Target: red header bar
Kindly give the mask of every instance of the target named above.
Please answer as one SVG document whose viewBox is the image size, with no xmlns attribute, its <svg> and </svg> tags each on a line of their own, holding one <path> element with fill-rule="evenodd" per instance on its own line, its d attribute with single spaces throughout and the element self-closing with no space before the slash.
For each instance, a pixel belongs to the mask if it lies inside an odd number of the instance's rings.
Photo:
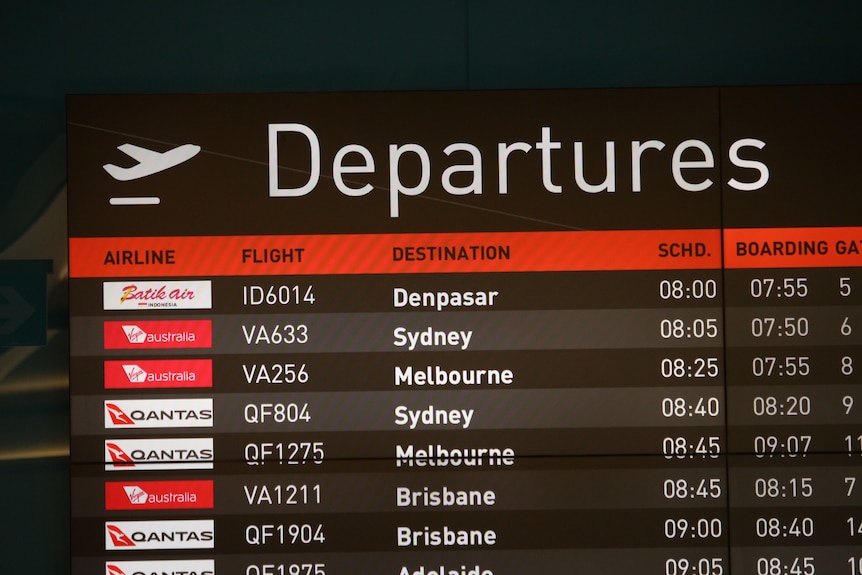
<svg viewBox="0 0 862 575">
<path fill-rule="evenodd" d="M 507 232 L 479 233 L 274 236 L 222 236 L 107 238 L 70 238 L 70 276 L 76 278 L 95 277 L 253 276 L 258 275 L 330 274 L 391 274 L 491 272 L 582 271 L 686 269 L 719 269 L 721 264 L 721 238 L 719 230 L 645 230 L 637 231 Z"/>
<path fill-rule="evenodd" d="M 729 269 L 738 268 L 782 268 L 851 267 L 862 266 L 862 227 L 840 227 L 836 228 L 800 228 L 726 229 L 724 238 L 725 256 L 725 267 Z"/>
</svg>

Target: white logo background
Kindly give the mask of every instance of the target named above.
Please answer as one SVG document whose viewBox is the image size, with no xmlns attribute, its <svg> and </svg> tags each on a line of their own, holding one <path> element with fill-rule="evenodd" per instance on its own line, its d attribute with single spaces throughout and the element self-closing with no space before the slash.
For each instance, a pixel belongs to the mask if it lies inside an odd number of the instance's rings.
<svg viewBox="0 0 862 575">
<path fill-rule="evenodd" d="M 213 400 L 209 398 L 194 398 L 196 399 L 144 400 L 106 400 L 104 412 L 105 424 L 105 429 L 166 428 L 190 428 L 213 427 Z M 112 404 L 133 420 L 134 424 L 116 424 L 110 414 L 108 404 Z M 132 412 L 138 412 L 139 417 L 142 413 L 145 419 L 135 419 L 136 414 Z M 169 416 L 161 417 L 162 412 L 170 412 Z M 209 417 L 205 417 L 208 411 Z"/>
<path fill-rule="evenodd" d="M 167 438 L 165 439 L 111 439 L 105 440 L 105 471 L 139 471 L 162 470 L 195 469 L 213 469 L 213 438 Z M 114 462 L 108 444 L 114 444 L 133 460 L 132 464 L 120 461 Z M 155 457 L 144 459 L 135 459 L 135 452 L 146 454 L 154 453 Z M 197 457 L 189 457 L 188 453 L 193 452 L 200 455 L 206 449 L 209 453 L 209 458 Z M 160 454 L 164 451 L 176 453 L 176 457 L 163 459 Z"/>
<path fill-rule="evenodd" d="M 136 573 L 164 573 L 168 574 L 177 573 L 194 573 L 197 575 L 215 575 L 215 564 L 214 560 L 172 560 L 168 561 L 110 561 L 106 562 L 106 575 L 113 575 L 111 568 L 112 565 L 127 575 L 132 575 Z"/>
<path fill-rule="evenodd" d="M 188 281 L 139 281 L 132 280 L 119 282 L 103 282 L 103 310 L 140 310 L 157 309 L 161 310 L 184 309 L 212 309 L 212 292 L 210 280 Z M 124 293 L 128 291 L 132 285 L 135 289 L 129 293 L 127 299 L 123 300 Z M 146 295 L 149 289 L 150 297 L 142 299 L 134 297 Z"/>
<path fill-rule="evenodd" d="M 214 520 L 181 520 L 171 521 L 110 521 L 105 523 L 105 550 L 141 550 L 164 549 L 210 549 L 214 547 Z M 108 527 L 109 525 L 118 529 L 134 542 L 134 546 L 115 545 Z M 163 533 L 179 533 L 179 531 L 187 535 L 175 537 L 174 541 L 147 540 L 154 539 Z M 141 534 L 140 540 L 136 540 L 135 534 Z M 209 539 L 205 540 L 208 533 Z"/>
</svg>

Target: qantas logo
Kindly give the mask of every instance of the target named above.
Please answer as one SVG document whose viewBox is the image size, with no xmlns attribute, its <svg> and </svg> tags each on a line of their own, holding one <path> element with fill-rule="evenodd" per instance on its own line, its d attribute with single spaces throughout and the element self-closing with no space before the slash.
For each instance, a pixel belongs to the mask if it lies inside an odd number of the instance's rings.
<svg viewBox="0 0 862 575">
<path fill-rule="evenodd" d="M 207 280 L 200 281 L 183 281 L 161 282 L 142 281 L 136 282 L 103 282 L 103 310 L 184 309 L 212 309 L 211 281 Z"/>
<path fill-rule="evenodd" d="M 156 320 L 154 321 L 126 322 L 108 321 L 104 323 L 104 349 L 174 348 L 210 348 L 212 344 L 212 320 Z"/>
<path fill-rule="evenodd" d="M 116 443 L 106 442 L 105 445 L 110 460 L 115 467 L 127 466 L 134 467 L 134 462 L 130 456 L 118 445 Z"/>
<path fill-rule="evenodd" d="M 106 524 L 106 533 L 110 540 L 110 548 L 125 547 L 133 547 L 136 545 L 121 528 L 115 525 Z"/>
<path fill-rule="evenodd" d="M 169 439 L 127 439 L 105 440 L 105 471 L 153 470 L 213 469 L 213 438 L 171 438 Z"/>
<path fill-rule="evenodd" d="M 214 496 L 213 480 L 174 480 L 170 481 L 109 482 L 105 483 L 105 510 L 179 509 L 212 509 Z"/>
<path fill-rule="evenodd" d="M 147 550 L 170 549 L 212 549 L 214 545 L 214 520 L 183 520 L 171 521 L 117 521 L 105 523 L 105 550 Z"/>
<path fill-rule="evenodd" d="M 215 560 L 173 560 L 163 561 L 114 561 L 106 562 L 106 575 L 215 575 Z"/>
<path fill-rule="evenodd" d="M 193 399 L 121 400 L 111 400 L 105 401 L 105 428 L 190 428 L 213 427 L 213 400 L 209 398 L 195 398 Z"/>
<path fill-rule="evenodd" d="M 105 402 L 106 416 L 109 416 L 110 422 L 106 420 L 106 427 L 110 427 L 130 425 L 134 425 L 135 423 L 119 406 L 113 403 Z"/>
<path fill-rule="evenodd" d="M 197 388 L 212 387 L 212 361 L 208 359 L 198 360 L 149 360 L 127 361 L 105 361 L 105 389 L 154 388 Z"/>
</svg>

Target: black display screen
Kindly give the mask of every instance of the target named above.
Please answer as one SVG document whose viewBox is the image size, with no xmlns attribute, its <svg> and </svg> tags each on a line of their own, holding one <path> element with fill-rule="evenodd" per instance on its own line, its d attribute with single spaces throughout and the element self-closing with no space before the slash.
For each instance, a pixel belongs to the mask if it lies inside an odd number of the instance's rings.
<svg viewBox="0 0 862 575">
<path fill-rule="evenodd" d="M 555 91 L 70 96 L 68 100 L 72 436 L 72 572 L 76 574 L 319 575 L 484 575 L 589 573 L 806 575 L 862 572 L 862 309 L 859 86 Z"/>
</svg>

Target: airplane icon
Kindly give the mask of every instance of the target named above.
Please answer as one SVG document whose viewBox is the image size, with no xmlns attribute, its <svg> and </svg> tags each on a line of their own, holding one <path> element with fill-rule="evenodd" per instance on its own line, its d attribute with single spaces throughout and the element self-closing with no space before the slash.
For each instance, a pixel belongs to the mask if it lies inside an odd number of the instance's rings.
<svg viewBox="0 0 862 575">
<path fill-rule="evenodd" d="M 158 152 L 126 143 L 117 148 L 140 163 L 136 165 L 126 168 L 107 163 L 102 167 L 115 179 L 121 181 L 128 181 L 146 177 L 173 167 L 189 160 L 200 152 L 201 147 L 193 144 L 185 144 L 164 152 Z"/>
</svg>

